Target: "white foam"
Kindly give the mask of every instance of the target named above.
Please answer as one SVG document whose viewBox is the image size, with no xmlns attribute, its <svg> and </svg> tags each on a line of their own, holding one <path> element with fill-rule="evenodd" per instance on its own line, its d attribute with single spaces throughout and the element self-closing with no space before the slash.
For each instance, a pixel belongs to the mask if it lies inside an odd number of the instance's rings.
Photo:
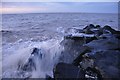
<svg viewBox="0 0 120 80">
<path fill-rule="evenodd" d="M 30 75 L 33 75 L 30 77 L 39 78 L 45 78 L 46 74 L 51 76 L 52 78 L 53 74 L 53 68 L 56 63 L 57 63 L 62 50 L 63 50 L 63 48 L 60 44 L 61 40 L 57 40 L 51 39 L 53 40 L 50 40 L 42 42 L 33 42 L 29 41 L 25 42 L 17 43 L 11 46 L 8 51 L 8 53 L 7 51 L 8 54 L 10 49 L 13 53 L 9 54 L 11 55 L 7 54 L 8 55 L 3 58 L 3 77 L 14 77 L 12 78 L 16 77 L 15 72 L 17 71 L 18 65 L 18 64 L 20 65 L 24 65 L 30 56 L 32 51 L 34 47 L 39 48 L 41 49 L 42 53 L 43 55 L 44 53 L 44 57 L 41 59 L 43 60 L 35 59 L 36 60 L 35 62 L 37 66 L 36 69 L 36 71 L 32 71 Z M 20 77 L 19 75 L 18 77 Z"/>
<path fill-rule="evenodd" d="M 89 34 L 79 33 L 75 33 L 71 35 L 73 36 L 77 36 L 80 37 L 78 36 L 83 37 L 94 37 L 96 35 L 92 34 Z"/>
</svg>

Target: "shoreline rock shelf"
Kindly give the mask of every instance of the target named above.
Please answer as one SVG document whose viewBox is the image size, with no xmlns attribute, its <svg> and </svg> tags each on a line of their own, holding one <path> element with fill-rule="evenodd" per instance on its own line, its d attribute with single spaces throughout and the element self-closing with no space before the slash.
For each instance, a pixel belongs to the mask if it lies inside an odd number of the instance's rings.
<svg viewBox="0 0 120 80">
<path fill-rule="evenodd" d="M 99 25 L 93 26 L 95 25 L 91 24 L 82 29 L 80 29 L 70 28 L 75 32 L 71 33 L 66 31 L 66 34 L 63 41 L 60 43 L 64 46 L 64 50 L 63 53 L 61 57 L 63 58 L 61 62 L 56 65 L 53 72 L 54 72 L 54 76 L 55 80 L 59 79 L 60 78 L 81 78 L 97 80 L 101 80 L 106 78 L 111 79 L 113 79 L 120 78 L 120 44 L 119 46 L 120 38 L 120 31 L 117 31 L 113 29 L 109 26 L 107 25 L 103 27 L 102 27 Z M 78 72 L 81 76 L 77 76 Z M 70 30 L 71 29 L 67 30 L 70 31 Z"/>
</svg>

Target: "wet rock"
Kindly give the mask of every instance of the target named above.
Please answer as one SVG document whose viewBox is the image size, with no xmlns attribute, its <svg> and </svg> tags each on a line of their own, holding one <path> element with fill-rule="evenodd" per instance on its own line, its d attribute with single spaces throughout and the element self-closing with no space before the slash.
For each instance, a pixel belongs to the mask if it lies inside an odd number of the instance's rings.
<svg viewBox="0 0 120 80">
<path fill-rule="evenodd" d="M 101 28 L 101 26 L 100 25 L 96 25 L 95 28 Z"/>
<path fill-rule="evenodd" d="M 74 65 L 75 66 L 84 72 L 84 77 L 89 80 L 89 79 L 98 80 L 102 80 L 102 78 L 108 78 L 110 79 L 115 78 L 119 78 L 120 70 L 120 63 L 119 65 L 120 59 L 120 44 L 119 46 L 120 38 L 120 32 L 113 29 L 109 26 L 104 26 L 103 28 L 98 25 L 95 26 L 91 24 L 87 26 L 82 30 L 85 32 L 80 32 L 79 34 L 78 30 L 76 33 L 68 35 L 65 36 L 63 41 L 62 43 L 64 47 L 63 56 L 64 54 L 64 59 L 68 59 L 69 57 L 70 62 L 68 63 L 72 63 L 71 66 L 73 68 L 72 66 Z M 63 73 L 66 71 L 63 69 L 67 68 L 62 66 L 66 66 L 68 64 L 62 63 L 61 63 L 56 66 L 57 70 L 55 74 L 55 78 L 57 75 L 57 78 L 62 77 L 60 78 L 66 77 L 66 75 L 72 76 L 68 73 L 74 72 L 75 71 L 70 70 L 71 72 L 68 71 L 68 68 L 65 76 Z M 65 56 L 66 54 L 71 56 L 72 57 Z M 76 68 L 74 66 L 74 68 L 73 70 Z M 58 74 L 57 72 L 58 70 Z M 70 68 L 70 65 L 69 66 Z"/>
<path fill-rule="evenodd" d="M 68 28 L 65 32 L 67 34 L 78 33 L 82 33 L 85 32 L 81 29 L 77 28 Z"/>
<path fill-rule="evenodd" d="M 120 51 L 110 50 L 105 50 L 107 51 L 102 51 L 94 53 L 95 54 L 90 53 L 88 54 L 90 58 L 94 59 L 94 65 L 100 72 L 104 78 L 119 78 L 120 70 L 120 65 L 119 67 L 120 63 L 119 65 L 120 59 L 119 60 L 120 55 Z"/>
<path fill-rule="evenodd" d="M 115 30 L 116 29 L 111 28 L 111 27 L 107 25 L 103 27 L 103 31 L 108 31 L 112 33 L 113 34 L 120 34 L 120 32 Z"/>
<path fill-rule="evenodd" d="M 34 48 L 32 53 L 30 54 L 36 56 L 37 56 L 41 59 L 43 55 L 42 54 L 40 51 L 41 51 L 41 49 L 35 48 Z"/>
<path fill-rule="evenodd" d="M 102 76 L 100 72 L 100 71 L 95 68 L 88 67 L 85 71 L 85 76 L 86 80 L 103 80 Z"/>
<path fill-rule="evenodd" d="M 89 34 L 94 34 L 94 32 L 90 30 L 96 27 L 92 24 L 91 24 L 89 25 L 84 28 L 83 29 L 84 33 Z"/>
<path fill-rule="evenodd" d="M 81 45 L 91 42 L 92 40 L 96 40 L 97 38 L 93 36 L 95 35 L 93 35 L 79 34 L 81 35 L 77 34 L 79 35 L 71 35 L 65 36 L 65 37 L 61 44 L 62 45 L 64 46 L 64 52 L 63 50 L 62 58 L 66 57 L 65 58 L 67 57 L 68 58 L 63 60 L 66 60 L 64 61 L 68 63 L 69 61 L 71 63 L 76 56 L 78 56 L 78 54 L 80 54 L 84 49 L 82 48 L 85 48 Z"/>
<path fill-rule="evenodd" d="M 89 25 L 82 29 L 85 30 L 89 30 L 93 28 L 94 28 L 96 27 L 92 24 Z"/>
<path fill-rule="evenodd" d="M 58 63 L 55 68 L 54 71 L 54 78 L 56 79 L 60 79 L 61 80 L 63 78 L 68 78 L 66 79 L 75 78 L 73 79 L 78 78 L 84 78 L 84 74 L 85 74 L 83 70 L 71 64 L 62 63 Z"/>
<path fill-rule="evenodd" d="M 48 75 L 46 75 L 46 79 L 44 80 L 55 80 L 53 78 Z"/>
<path fill-rule="evenodd" d="M 84 33 L 87 34 L 94 34 L 94 32 L 90 30 L 84 30 Z"/>
<path fill-rule="evenodd" d="M 118 39 L 120 39 L 120 34 L 114 34 L 114 36 Z"/>
<path fill-rule="evenodd" d="M 118 39 L 114 36 L 116 35 L 110 34 L 103 34 L 99 36 L 99 39 L 109 39 L 113 38 L 116 39 L 114 38 Z"/>
<path fill-rule="evenodd" d="M 2 33 L 6 33 L 9 32 L 10 33 L 12 31 L 5 30 L 1 30 Z"/>
<path fill-rule="evenodd" d="M 27 71 L 31 71 L 36 70 L 36 59 L 39 60 L 41 60 L 43 55 L 42 54 L 40 49 L 36 48 L 34 48 L 31 54 L 31 55 L 23 65 L 18 65 L 18 70 Z"/>
<path fill-rule="evenodd" d="M 119 40 L 112 35 L 110 34 L 111 35 L 106 35 L 106 39 L 95 40 L 85 45 L 86 46 L 88 46 L 90 48 L 91 52 L 87 52 L 82 55 L 81 54 L 82 58 L 80 57 L 77 59 L 76 57 L 77 62 L 78 60 L 79 65 L 75 65 L 78 66 L 80 65 L 82 67 L 80 68 L 87 69 L 88 67 L 97 69 L 99 71 L 103 78 L 119 78 L 120 66 L 119 67 L 120 63 L 119 65 L 120 58 L 119 60 L 120 54 L 120 50 L 119 52 L 120 46 L 117 44 L 119 44 Z"/>
<path fill-rule="evenodd" d="M 109 35 L 105 37 L 107 38 L 105 39 L 103 39 L 95 40 L 87 44 L 84 44 L 87 46 L 91 48 L 92 50 L 92 51 L 96 52 L 97 51 L 112 50 L 120 48 L 119 44 L 120 40 L 116 39 L 118 38 L 112 37 Z"/>
<path fill-rule="evenodd" d="M 80 68 L 87 69 L 88 67 L 93 68 L 94 68 L 94 60 L 92 58 L 88 57 L 82 57 L 84 58 L 80 61 L 79 65 L 82 67 Z M 83 55 L 82 54 L 82 56 L 83 56 Z"/>
<path fill-rule="evenodd" d="M 76 66 L 79 66 L 81 61 L 82 61 L 84 57 L 83 56 L 85 53 L 90 52 L 91 52 L 89 47 L 85 46 L 84 46 L 82 47 L 81 48 L 81 52 L 79 54 L 74 60 L 72 64 Z"/>
<path fill-rule="evenodd" d="M 70 38 L 71 39 L 64 39 L 61 43 L 61 45 L 65 46 L 64 47 L 64 51 L 63 51 L 61 56 L 62 60 L 61 58 L 62 62 L 71 63 L 72 63 L 73 60 L 75 56 L 78 56 L 78 54 L 81 50 L 81 46 L 82 46 L 84 42 L 85 41 L 81 39 L 75 40 L 74 40 Z"/>
<path fill-rule="evenodd" d="M 103 32 L 102 28 L 98 28 L 100 29 L 97 28 L 95 29 L 91 29 L 92 33 L 93 31 L 96 38 L 97 37 L 98 38 L 101 34 L 102 36 Z"/>
<path fill-rule="evenodd" d="M 100 25 L 97 25 L 95 26 L 91 24 L 90 25 L 83 29 L 84 33 L 89 34 L 94 34 L 96 38 L 97 37 L 98 39 L 99 36 L 103 34 L 103 30 Z"/>
<path fill-rule="evenodd" d="M 86 43 L 88 43 L 92 41 L 92 40 L 96 40 L 97 38 L 93 35 L 95 34 L 89 34 L 79 33 L 77 34 L 73 34 L 65 36 L 65 39 L 70 39 L 76 41 L 82 40 L 83 41 Z"/>
</svg>

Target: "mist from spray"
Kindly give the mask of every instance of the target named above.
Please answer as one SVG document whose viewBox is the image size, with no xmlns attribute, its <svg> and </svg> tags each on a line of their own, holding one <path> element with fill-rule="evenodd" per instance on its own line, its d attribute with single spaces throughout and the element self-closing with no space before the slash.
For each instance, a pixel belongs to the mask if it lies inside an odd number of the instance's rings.
<svg viewBox="0 0 120 80">
<path fill-rule="evenodd" d="M 29 78 L 27 77 L 36 78 L 45 78 L 47 74 L 48 75 L 52 77 L 53 77 L 53 67 L 59 62 L 59 58 L 61 54 L 61 52 L 64 48 L 60 45 L 60 41 L 61 43 L 62 39 L 57 40 L 55 39 L 51 39 L 51 40 L 40 42 L 34 42 L 30 41 L 24 42 L 18 42 L 13 45 L 13 46 L 8 49 L 8 51 L 7 55 L 3 57 L 3 73 L 2 77 L 5 78 Z M 34 63 L 36 68 L 29 71 L 30 70 L 24 70 L 21 68 L 19 67 L 22 67 L 27 64 L 30 59 L 34 60 Z M 42 56 L 43 57 L 39 57 L 37 54 L 36 56 L 32 54 L 30 53 L 32 53 L 34 48 L 37 48 L 38 50 L 38 54 L 41 54 Z M 9 50 L 11 51 L 9 54 Z M 19 47 L 18 45 L 19 43 Z"/>
</svg>

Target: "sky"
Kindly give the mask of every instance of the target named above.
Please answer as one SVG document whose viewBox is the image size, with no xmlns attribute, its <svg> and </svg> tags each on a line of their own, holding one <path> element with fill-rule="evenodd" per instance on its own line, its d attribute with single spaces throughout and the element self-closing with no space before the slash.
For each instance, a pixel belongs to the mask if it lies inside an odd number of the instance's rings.
<svg viewBox="0 0 120 80">
<path fill-rule="evenodd" d="M 120 0 L 2 0 L 2 2 L 118 2 Z"/>
<path fill-rule="evenodd" d="M 87 13 L 117 13 L 118 11 L 118 0 L 102 0 L 104 1 L 100 0 L 68 0 L 70 1 L 66 0 L 61 1 L 59 0 L 43 0 L 45 1 L 41 0 L 30 0 L 24 1 L 26 0 L 21 0 L 20 2 L 17 0 L 5 0 L 3 1 L 2 2 L 2 6 L 0 8 L 0 12 L 4 14 L 20 13 L 42 13 L 57 12 L 70 12 L 74 13 L 72 12 Z"/>
</svg>

